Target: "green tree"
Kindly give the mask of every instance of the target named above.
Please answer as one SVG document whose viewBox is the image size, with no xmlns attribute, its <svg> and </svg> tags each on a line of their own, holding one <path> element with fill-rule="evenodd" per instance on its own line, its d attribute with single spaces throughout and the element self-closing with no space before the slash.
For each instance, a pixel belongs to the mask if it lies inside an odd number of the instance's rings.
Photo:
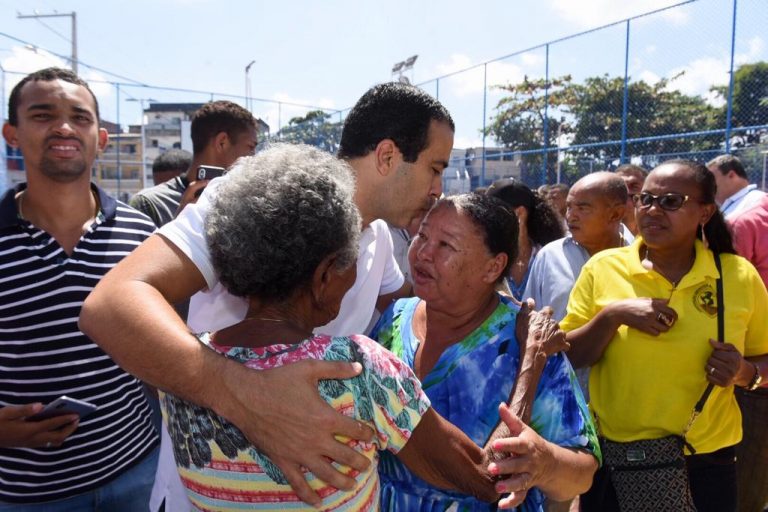
<svg viewBox="0 0 768 512">
<path fill-rule="evenodd" d="M 626 130 L 627 140 L 713 129 L 716 125 L 717 109 L 711 106 L 700 96 L 690 96 L 669 87 L 677 77 L 662 79 L 653 85 L 640 81 L 629 82 Z M 586 78 L 583 84 L 574 84 L 572 88 L 573 102 L 571 106 L 571 113 L 574 119 L 573 145 L 613 141 L 620 143 L 582 151 L 589 155 L 608 161 L 618 158 L 621 154 L 622 124 L 624 93 L 624 78 L 604 76 Z M 626 154 L 643 155 L 669 154 L 693 152 L 716 147 L 719 138 L 682 137 L 629 143 Z"/>
<path fill-rule="evenodd" d="M 611 144 L 579 149 L 568 149 L 566 157 L 560 161 L 561 174 L 566 176 L 566 181 L 572 181 L 589 168 L 594 169 L 607 166 L 621 155 L 624 78 L 605 75 L 586 78 L 581 84 L 573 83 L 570 76 L 557 77 L 549 82 L 547 115 L 548 133 L 544 141 L 545 98 L 546 84 L 543 79 L 531 80 L 526 77 L 522 83 L 497 86 L 509 94 L 500 100 L 487 132 L 499 143 L 512 150 L 552 148 L 559 133 L 570 135 L 573 145 L 607 143 Z M 699 96 L 690 96 L 671 88 L 676 77 L 649 84 L 643 81 L 630 82 L 628 88 L 628 111 L 625 137 L 632 139 L 707 130 L 717 127 L 717 110 Z M 656 155 L 694 152 L 717 147 L 722 137 L 680 137 L 632 143 L 628 143 L 626 155 Z M 557 164 L 557 152 L 552 151 L 547 154 L 548 181 L 552 181 Z M 541 166 L 542 156 L 538 154 L 538 160 L 525 158 Z"/>
<path fill-rule="evenodd" d="M 758 62 L 750 64 L 741 65 L 734 73 L 734 81 L 732 111 L 732 126 L 741 127 L 763 125 L 768 125 L 768 62 Z M 728 101 L 728 86 L 719 86 L 711 89 L 721 96 L 723 100 Z M 727 106 L 722 107 L 721 114 L 724 126 Z"/>
<path fill-rule="evenodd" d="M 559 126 L 564 122 L 562 114 L 571 103 L 571 75 L 566 75 L 549 80 L 548 88 L 545 79 L 530 79 L 526 76 L 521 83 L 494 86 L 507 93 L 498 103 L 495 108 L 497 113 L 491 118 L 491 124 L 486 130 L 486 135 L 490 136 L 499 144 L 512 151 L 536 149 L 554 146 L 558 133 L 563 133 L 565 125 Z M 538 173 L 541 169 L 543 154 L 526 155 L 523 174 Z M 554 177 L 557 158 L 557 152 L 547 152 L 547 179 L 550 183 Z M 546 137 L 545 141 L 545 119 L 546 121 Z"/>
<path fill-rule="evenodd" d="M 331 115 L 321 110 L 309 111 L 304 117 L 295 117 L 289 120 L 288 124 L 278 132 L 277 138 L 283 142 L 296 143 L 301 143 L 315 146 L 325 150 L 331 153 L 337 153 L 342 127 L 342 122 L 330 122 Z"/>
</svg>

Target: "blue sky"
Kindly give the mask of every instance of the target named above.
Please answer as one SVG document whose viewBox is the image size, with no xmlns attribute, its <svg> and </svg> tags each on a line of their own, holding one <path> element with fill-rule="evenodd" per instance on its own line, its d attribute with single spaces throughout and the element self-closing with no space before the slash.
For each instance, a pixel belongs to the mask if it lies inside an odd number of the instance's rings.
<svg viewBox="0 0 768 512">
<path fill-rule="evenodd" d="M 61 61 L 41 49 L 69 56 L 70 18 L 43 19 L 47 27 L 35 20 L 15 18 L 17 14 L 77 11 L 79 60 L 144 84 L 245 95 L 245 65 L 255 59 L 249 75 L 252 96 L 271 100 L 315 105 L 331 109 L 349 108 L 370 85 L 391 79 L 391 65 L 415 54 L 420 55 L 410 77 L 419 82 L 597 26 L 677 3 L 671 0 L 577 0 L 435 1 L 395 0 L 375 2 L 360 0 L 296 1 L 154 0 L 106 1 L 0 0 L 0 31 L 41 48 L 36 53 L 10 38 L 0 36 L 0 61 L 6 70 L 25 72 Z M 673 86 L 692 93 L 705 94 L 711 85 L 726 83 L 730 50 L 731 0 L 704 0 L 632 23 L 630 75 L 650 81 L 686 70 Z M 624 75 L 625 26 L 619 26 L 550 47 L 550 76 L 571 73 L 576 78 L 598 74 Z M 478 145 L 483 118 L 483 72 L 481 68 L 440 81 L 439 96 L 453 114 L 457 124 L 456 147 Z M 768 13 L 766 0 L 739 0 L 737 63 L 768 59 L 768 36 L 764 36 Z M 539 49 L 488 66 L 487 85 L 522 79 L 523 75 L 543 76 L 545 50 Z M 194 94 L 125 86 L 120 89 L 120 120 L 125 124 L 140 120 L 139 104 L 125 101 L 128 97 L 178 102 L 205 102 L 212 94 Z M 252 109 L 275 129 L 306 109 L 255 101 Z M 104 119 L 117 119 L 116 87 L 92 82 L 101 103 Z M 81 66 L 80 73 L 88 79 L 118 80 L 110 75 Z M 493 89 L 488 97 L 487 112 L 489 116 L 499 96 Z M 19 76 L 6 73 L 6 96 Z M 439 91 L 433 81 L 423 86 L 434 95 Z"/>
</svg>

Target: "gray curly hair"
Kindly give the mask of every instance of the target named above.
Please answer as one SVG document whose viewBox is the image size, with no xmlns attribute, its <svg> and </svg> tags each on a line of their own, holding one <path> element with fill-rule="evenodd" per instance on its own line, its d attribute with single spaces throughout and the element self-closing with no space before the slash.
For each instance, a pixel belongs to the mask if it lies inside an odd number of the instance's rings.
<svg viewBox="0 0 768 512">
<path fill-rule="evenodd" d="M 218 187 L 205 221 L 205 234 L 214 267 L 223 285 L 234 295 L 272 301 L 285 300 L 302 287 L 309 284 L 317 267 L 323 259 L 337 253 L 336 268 L 340 273 L 356 261 L 361 220 L 354 200 L 354 178 L 348 164 L 327 153 L 306 145 L 276 144 L 255 156 L 240 158 L 227 174 L 227 178 Z"/>
</svg>

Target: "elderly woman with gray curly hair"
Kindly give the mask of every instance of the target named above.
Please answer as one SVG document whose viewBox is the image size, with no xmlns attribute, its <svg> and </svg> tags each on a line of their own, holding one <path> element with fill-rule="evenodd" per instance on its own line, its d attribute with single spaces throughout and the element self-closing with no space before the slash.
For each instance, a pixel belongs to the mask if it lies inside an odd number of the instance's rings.
<svg viewBox="0 0 768 512">
<path fill-rule="evenodd" d="M 342 298 L 356 278 L 355 263 L 361 220 L 353 201 L 354 181 L 346 163 L 309 146 L 277 145 L 257 155 L 239 160 L 219 186 L 206 222 L 206 237 L 215 269 L 231 294 L 248 298 L 249 307 L 246 319 L 222 330 L 197 335 L 201 344 L 255 370 L 264 370 L 306 359 L 357 362 L 363 366 L 361 375 L 347 380 L 325 380 L 318 383 L 319 394 L 336 410 L 365 423 L 376 433 L 371 443 L 347 442 L 373 462 L 365 472 L 342 468 L 357 484 L 349 491 L 338 490 L 307 473 L 307 481 L 322 498 L 322 510 L 378 510 L 379 503 L 378 450 L 390 451 L 422 478 L 442 488 L 455 489 L 492 503 L 500 498 L 489 470 L 490 448 L 482 449 L 433 410 L 411 368 L 366 336 L 329 337 L 312 331 L 337 316 Z M 177 467 L 192 504 L 202 510 L 242 510 L 245 506 L 260 510 L 300 509 L 304 506 L 276 465 L 248 441 L 236 427 L 213 412 L 166 393 L 161 402 L 171 437 Z"/>
</svg>

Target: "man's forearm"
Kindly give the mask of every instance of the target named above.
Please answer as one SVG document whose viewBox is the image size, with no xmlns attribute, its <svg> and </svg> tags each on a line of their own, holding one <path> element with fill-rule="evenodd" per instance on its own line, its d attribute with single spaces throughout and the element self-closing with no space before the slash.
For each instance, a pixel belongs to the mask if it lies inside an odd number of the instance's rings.
<svg viewBox="0 0 768 512">
<path fill-rule="evenodd" d="M 106 290 L 104 294 L 97 288 L 84 304 L 80 320 L 81 330 L 89 336 L 125 370 L 151 385 L 204 406 L 213 405 L 205 396 L 205 387 L 199 384 L 219 377 L 224 359 L 198 342 L 171 306 L 156 290 L 146 283 L 133 281 L 121 284 L 117 289 L 111 288 L 117 294 L 113 295 Z"/>
<path fill-rule="evenodd" d="M 223 375 L 222 368 L 227 361 L 198 342 L 170 304 L 189 297 L 206 284 L 202 276 L 192 262 L 172 244 L 162 237 L 154 235 L 105 275 L 84 303 L 80 317 L 80 329 L 110 355 L 118 365 L 149 384 L 204 406 L 215 405 L 206 395 L 208 389 Z"/>
</svg>

